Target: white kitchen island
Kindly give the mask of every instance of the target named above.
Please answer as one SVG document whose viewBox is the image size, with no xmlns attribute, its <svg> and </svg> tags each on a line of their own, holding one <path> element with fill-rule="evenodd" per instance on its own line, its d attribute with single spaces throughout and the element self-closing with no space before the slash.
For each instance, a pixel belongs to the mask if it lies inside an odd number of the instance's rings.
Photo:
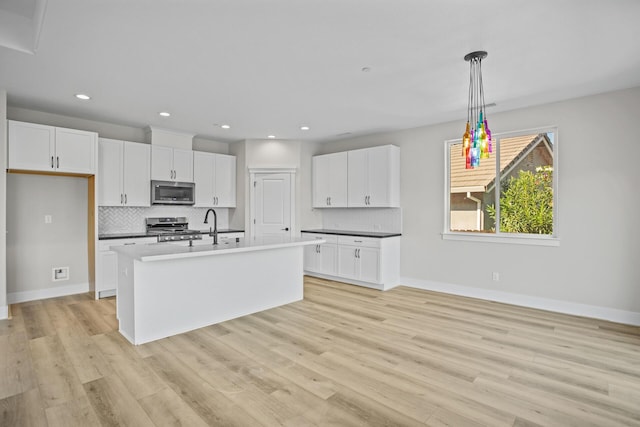
<svg viewBox="0 0 640 427">
<path fill-rule="evenodd" d="M 319 241 L 305 238 L 273 237 L 272 238 L 246 239 L 213 245 L 182 246 L 172 243 L 160 243 L 113 247 L 118 254 L 117 313 L 120 333 L 134 344 L 141 344 L 300 300 L 303 298 L 303 246 L 314 245 Z"/>
</svg>

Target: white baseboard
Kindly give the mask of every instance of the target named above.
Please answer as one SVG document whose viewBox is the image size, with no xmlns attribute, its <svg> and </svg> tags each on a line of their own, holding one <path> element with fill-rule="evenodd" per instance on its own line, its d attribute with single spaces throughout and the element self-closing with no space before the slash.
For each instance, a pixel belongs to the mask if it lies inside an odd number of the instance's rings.
<svg viewBox="0 0 640 427">
<path fill-rule="evenodd" d="M 9 304 L 19 303 L 29 301 L 51 298 L 76 294 L 89 292 L 90 288 L 88 283 L 82 283 L 80 284 L 58 287 L 29 291 L 23 291 L 8 293 L 7 296 L 7 300 Z"/>
<path fill-rule="evenodd" d="M 571 302 L 491 290 L 438 282 L 403 277 L 400 284 L 410 287 L 456 295 L 504 303 L 538 309 L 604 320 L 631 325 L 640 326 L 640 313 L 599 306 Z"/>
<path fill-rule="evenodd" d="M 0 306 L 0 320 L 7 319 L 8 317 L 8 306 Z"/>
</svg>

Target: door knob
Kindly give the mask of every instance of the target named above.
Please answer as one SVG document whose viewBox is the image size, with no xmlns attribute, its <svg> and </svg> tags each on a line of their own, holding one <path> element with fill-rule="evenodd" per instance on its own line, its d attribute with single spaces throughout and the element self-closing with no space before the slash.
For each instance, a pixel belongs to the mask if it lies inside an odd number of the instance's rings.
<svg viewBox="0 0 640 427">
<path fill-rule="evenodd" d="M 284 231 L 289 231 L 289 227 L 285 227 L 287 228 L 281 229 Z"/>
</svg>

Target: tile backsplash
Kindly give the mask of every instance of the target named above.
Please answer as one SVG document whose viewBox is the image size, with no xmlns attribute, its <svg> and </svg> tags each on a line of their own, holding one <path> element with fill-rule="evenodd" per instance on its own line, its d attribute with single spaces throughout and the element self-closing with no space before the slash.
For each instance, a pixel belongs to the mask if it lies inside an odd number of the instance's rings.
<svg viewBox="0 0 640 427">
<path fill-rule="evenodd" d="M 402 233 L 402 208 L 346 208 L 342 209 L 336 208 L 334 209 L 322 209 L 322 220 L 324 229 L 344 230 L 355 231 L 393 232 Z"/>
<path fill-rule="evenodd" d="M 140 232 L 145 231 L 145 218 L 150 217 L 159 217 L 168 216 L 175 217 L 182 216 L 187 217 L 190 229 L 204 230 L 208 229 L 209 225 L 203 223 L 208 208 L 197 208 L 185 206 L 153 206 L 149 207 L 98 207 L 98 224 L 99 234 L 135 232 Z M 215 208 L 218 219 L 218 228 L 223 229 L 228 228 L 229 220 L 229 210 L 225 208 Z M 210 217 L 210 226 L 212 223 L 212 214 Z"/>
</svg>

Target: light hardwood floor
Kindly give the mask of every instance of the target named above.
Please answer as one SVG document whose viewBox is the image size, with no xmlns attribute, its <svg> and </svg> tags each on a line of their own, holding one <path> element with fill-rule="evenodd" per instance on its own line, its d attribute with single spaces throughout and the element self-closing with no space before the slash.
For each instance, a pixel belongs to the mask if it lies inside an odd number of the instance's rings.
<svg viewBox="0 0 640 427">
<path fill-rule="evenodd" d="M 307 277 L 303 301 L 140 346 L 133 346 L 118 334 L 114 299 L 95 301 L 83 295 L 12 305 L 13 319 L 0 321 L 0 426 L 154 426 L 258 425 L 411 426 L 601 426 L 640 425 L 640 328 L 401 287 L 384 292 Z"/>
</svg>

